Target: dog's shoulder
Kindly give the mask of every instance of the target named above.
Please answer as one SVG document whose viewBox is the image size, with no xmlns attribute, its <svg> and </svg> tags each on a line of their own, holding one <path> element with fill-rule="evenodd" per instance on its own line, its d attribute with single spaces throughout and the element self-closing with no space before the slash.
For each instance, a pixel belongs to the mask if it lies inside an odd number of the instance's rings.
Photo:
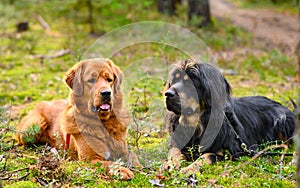
<svg viewBox="0 0 300 188">
<path fill-rule="evenodd" d="M 68 105 L 64 110 L 62 113 L 61 120 L 60 118 L 61 125 L 60 129 L 61 127 L 62 132 L 67 133 L 71 135 L 78 134 L 80 134 L 80 132 L 77 126 L 74 114 L 74 110 L 75 110 L 72 106 Z"/>
</svg>

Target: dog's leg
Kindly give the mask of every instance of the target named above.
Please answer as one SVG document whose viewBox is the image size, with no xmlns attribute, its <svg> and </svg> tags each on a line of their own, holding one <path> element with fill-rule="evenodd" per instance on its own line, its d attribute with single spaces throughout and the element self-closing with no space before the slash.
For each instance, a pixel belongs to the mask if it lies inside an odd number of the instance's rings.
<svg viewBox="0 0 300 188">
<path fill-rule="evenodd" d="M 140 163 L 136 154 L 130 151 L 128 154 L 128 158 L 127 162 L 128 160 L 128 165 L 126 166 L 131 167 L 142 167 L 142 165 Z"/>
<path fill-rule="evenodd" d="M 205 164 L 210 164 L 208 165 L 215 163 L 217 160 L 217 155 L 213 153 L 206 153 L 202 155 L 201 155 L 198 159 L 188 166 L 184 168 L 183 168 L 179 171 L 184 174 L 191 174 L 195 172 L 197 172 L 199 171 L 199 167 L 204 165 Z"/>
<path fill-rule="evenodd" d="M 133 178 L 134 176 L 133 172 L 129 169 L 125 167 L 118 163 L 110 161 L 106 161 L 104 158 L 99 155 L 88 145 L 87 144 L 81 134 L 76 134 L 78 135 L 71 135 L 73 136 L 76 143 L 79 160 L 83 161 L 87 161 L 91 163 L 92 164 L 101 163 L 101 167 L 106 169 L 106 173 L 109 175 L 113 175 L 123 180 L 129 180 Z"/>
<path fill-rule="evenodd" d="M 112 162 L 113 161 L 105 161 L 97 159 L 95 159 L 91 161 L 92 164 L 99 163 L 97 162 L 102 163 L 101 167 L 106 169 L 106 174 L 107 174 L 111 176 L 116 176 L 121 179 L 124 180 L 129 180 L 133 178 L 134 176 L 133 172 L 129 169 L 120 165 L 120 164 Z"/>
<path fill-rule="evenodd" d="M 180 150 L 180 149 L 174 147 L 170 149 L 168 153 L 168 160 L 163 166 L 163 170 L 166 171 L 170 171 L 174 169 L 179 169 L 181 165 L 180 166 L 180 161 L 183 160 L 184 160 L 184 158 Z"/>
<path fill-rule="evenodd" d="M 21 122 L 17 125 L 16 130 L 20 132 L 15 135 L 15 139 L 17 140 L 18 145 L 24 145 L 28 143 L 29 141 L 35 143 L 41 142 L 45 143 L 49 143 L 51 146 L 55 146 L 55 141 L 53 137 L 54 136 L 49 135 L 48 130 L 47 132 L 48 123 L 46 119 L 40 114 L 38 110 L 34 109 L 33 109 L 27 116 L 23 118 Z M 34 128 L 32 131 L 27 131 L 33 126 L 39 126 L 39 132 L 34 132 Z"/>
</svg>

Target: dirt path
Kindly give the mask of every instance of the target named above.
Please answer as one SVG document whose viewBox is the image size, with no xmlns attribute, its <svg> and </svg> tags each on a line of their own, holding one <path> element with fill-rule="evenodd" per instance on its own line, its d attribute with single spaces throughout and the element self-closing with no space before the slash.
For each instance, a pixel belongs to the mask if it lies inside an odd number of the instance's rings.
<svg viewBox="0 0 300 188">
<path fill-rule="evenodd" d="M 231 3 L 225 0 L 210 0 L 210 3 L 212 15 L 218 18 L 228 18 L 232 20 L 234 24 L 243 28 L 253 33 L 258 42 L 262 42 L 268 47 L 277 47 L 284 53 L 288 55 L 293 54 L 297 43 L 299 39 L 299 20 L 297 16 L 295 16 L 280 14 L 276 12 L 268 10 L 255 10 L 238 8 Z"/>
</svg>

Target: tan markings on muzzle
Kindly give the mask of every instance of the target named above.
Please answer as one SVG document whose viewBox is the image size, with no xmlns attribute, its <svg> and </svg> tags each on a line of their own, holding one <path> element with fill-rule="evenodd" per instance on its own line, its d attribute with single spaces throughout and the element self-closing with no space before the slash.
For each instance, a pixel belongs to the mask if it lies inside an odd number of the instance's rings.
<svg viewBox="0 0 300 188">
<path fill-rule="evenodd" d="M 198 99 L 196 99 L 191 96 L 189 96 L 185 93 L 181 93 L 181 95 L 183 98 L 181 106 L 184 108 L 188 107 L 191 108 L 192 108 L 193 112 L 194 112 L 200 109 L 200 105 L 198 101 L 196 100 Z"/>
<path fill-rule="evenodd" d="M 179 121 L 180 125 L 194 127 L 196 128 L 198 125 L 199 119 L 199 115 L 195 114 L 194 114 L 190 116 L 181 115 L 179 119 Z"/>
<path fill-rule="evenodd" d="M 192 97 L 191 97 L 187 100 L 187 104 L 185 104 L 193 109 L 193 111 L 194 111 L 198 109 L 199 109 L 199 104 L 197 100 Z"/>
<path fill-rule="evenodd" d="M 192 109 L 192 113 L 190 114 L 181 114 L 180 118 L 179 119 L 179 123 L 183 125 L 189 125 L 187 126 L 197 127 L 199 121 L 200 113 L 200 107 L 198 101 L 192 97 L 188 98 L 190 99 L 185 100 L 184 104 L 182 104 L 183 108 L 190 108 Z M 183 94 L 184 97 L 186 97 L 186 94 Z"/>
</svg>

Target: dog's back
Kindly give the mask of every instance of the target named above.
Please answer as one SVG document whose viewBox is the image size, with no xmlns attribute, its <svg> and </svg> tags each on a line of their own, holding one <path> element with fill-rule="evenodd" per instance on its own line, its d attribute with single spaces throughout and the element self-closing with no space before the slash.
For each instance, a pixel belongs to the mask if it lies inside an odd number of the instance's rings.
<svg viewBox="0 0 300 188">
<path fill-rule="evenodd" d="M 294 114 L 287 108 L 283 106 L 279 103 L 262 96 L 249 96 L 251 97 L 233 98 L 233 108 L 236 115 L 242 126 L 243 131 L 238 131 L 242 134 L 246 134 L 240 136 L 246 138 L 244 139 L 247 145 L 260 144 L 264 142 L 277 141 L 285 141 L 291 138 L 293 134 L 295 127 Z"/>
</svg>

